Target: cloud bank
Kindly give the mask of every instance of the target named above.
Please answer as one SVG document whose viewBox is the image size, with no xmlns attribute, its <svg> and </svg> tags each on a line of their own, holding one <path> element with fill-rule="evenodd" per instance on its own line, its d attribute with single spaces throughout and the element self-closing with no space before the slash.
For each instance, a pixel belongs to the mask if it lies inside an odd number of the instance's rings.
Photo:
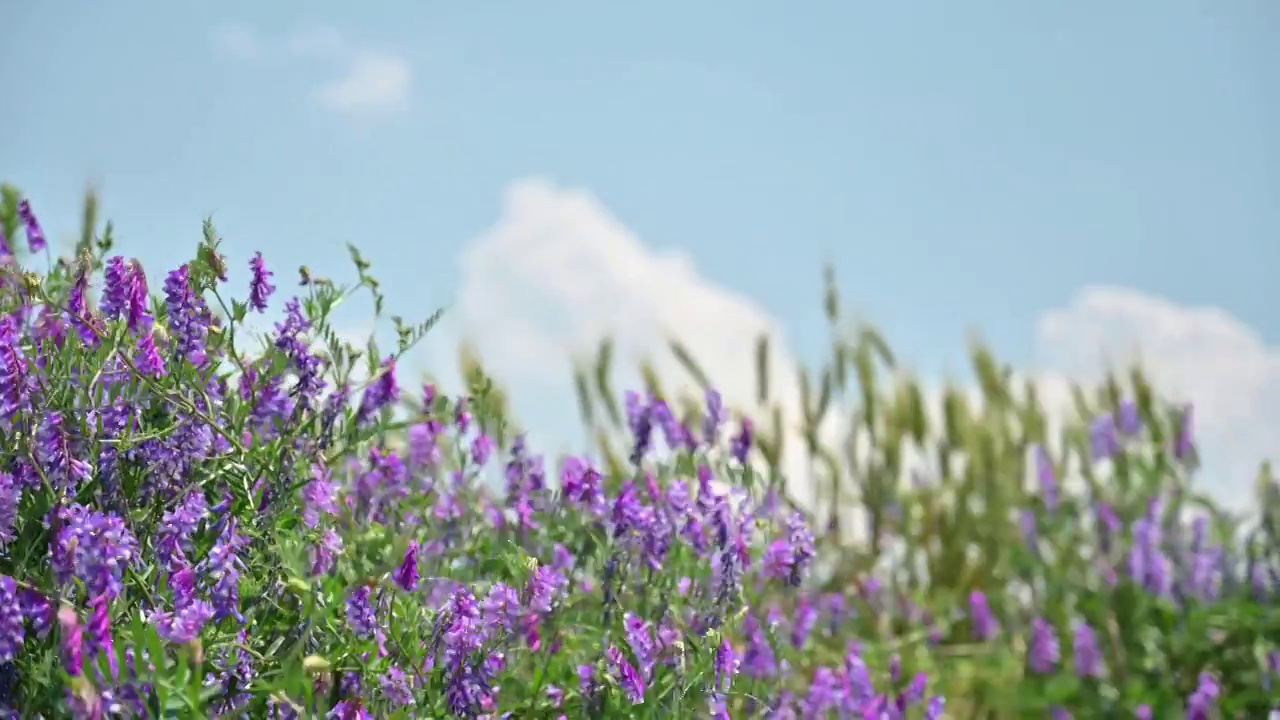
<svg viewBox="0 0 1280 720">
<path fill-rule="evenodd" d="M 1108 367 L 1124 368 L 1139 359 L 1155 384 L 1171 401 L 1194 402 L 1196 425 L 1204 461 L 1201 487 L 1235 509 L 1248 506 L 1259 461 L 1275 457 L 1280 449 L 1280 347 L 1268 345 L 1258 331 L 1221 308 L 1184 305 L 1130 288 L 1091 286 L 1080 289 L 1066 306 L 1043 313 L 1036 326 L 1036 343 L 1041 362 L 1062 376 L 1084 381 L 1099 380 Z"/>
<path fill-rule="evenodd" d="M 717 385 L 729 407 L 750 410 L 756 407 L 755 340 L 763 333 L 774 339 L 770 382 L 787 426 L 797 426 L 801 401 L 795 389 L 795 358 L 787 348 L 785 331 L 778 322 L 750 299 L 710 282 L 697 271 L 688 255 L 674 250 L 656 250 L 642 242 L 589 193 L 536 178 L 515 183 L 507 189 L 499 222 L 469 245 L 461 261 L 462 281 L 459 308 L 461 322 L 496 375 L 511 383 L 519 415 L 533 423 L 546 406 L 545 399 L 573 397 L 567 353 L 591 357 L 603 336 L 614 337 L 620 389 L 640 387 L 638 376 L 631 370 L 639 359 L 650 359 L 663 379 L 687 378 L 683 389 L 693 390 L 695 385 L 666 349 L 667 338 L 679 338 Z M 788 474 L 799 478 L 806 468 L 792 464 Z M 540 400 L 532 403 L 519 402 L 526 391 Z M 802 483 L 793 489 L 803 498 L 810 488 Z M 551 422 L 572 424 L 574 416 L 562 416 Z"/>
<path fill-rule="evenodd" d="M 400 55 L 354 43 L 336 29 L 328 26 L 303 27 L 280 37 L 264 38 L 254 27 L 238 24 L 225 24 L 214 28 L 210 34 L 210 41 L 217 54 L 242 62 L 276 60 L 291 62 L 304 61 L 320 63 L 333 68 L 332 74 L 314 90 L 314 99 L 323 106 L 346 115 L 380 115 L 402 109 L 411 95 L 413 79 L 411 64 Z"/>
<path fill-rule="evenodd" d="M 602 335 L 616 339 L 620 371 L 642 356 L 652 358 L 665 379 L 683 376 L 664 344 L 669 335 L 684 341 L 734 407 L 755 408 L 754 340 L 765 332 L 775 341 L 771 382 L 789 425 L 795 427 L 801 410 L 795 380 L 796 357 L 787 349 L 785 328 L 748 297 L 708 280 L 681 251 L 655 248 L 643 242 L 590 193 L 536 178 L 517 181 L 507 188 L 498 222 L 471 242 L 462 256 L 458 319 L 496 375 L 510 383 L 518 415 L 536 426 L 562 427 L 571 434 L 575 416 L 547 410 L 572 395 L 567 353 L 591 354 Z M 1258 333 L 1223 310 L 1185 306 L 1132 289 L 1084 287 L 1064 306 L 1044 313 L 1034 331 L 1046 401 L 1065 404 L 1066 379 L 1090 380 L 1139 353 L 1160 387 L 1176 398 L 1194 398 L 1206 465 L 1203 487 L 1224 502 L 1242 508 L 1258 462 L 1280 445 L 1280 348 L 1267 346 Z M 794 457 L 787 470 L 800 479 L 806 470 Z M 812 490 L 802 482 L 794 490 L 800 498 L 811 497 Z M 636 376 L 621 376 L 635 388 Z"/>
</svg>

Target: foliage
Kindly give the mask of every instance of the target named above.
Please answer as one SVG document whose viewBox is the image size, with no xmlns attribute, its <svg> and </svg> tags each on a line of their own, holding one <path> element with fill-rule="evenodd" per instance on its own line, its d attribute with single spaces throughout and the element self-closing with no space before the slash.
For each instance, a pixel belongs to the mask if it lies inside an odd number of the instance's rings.
<svg viewBox="0 0 1280 720">
<path fill-rule="evenodd" d="M 368 262 L 353 248 L 356 281 L 342 286 L 306 272 L 270 332 L 254 338 L 245 321 L 268 310 L 275 277 L 256 254 L 244 299 L 229 297 L 217 231 L 207 221 L 193 260 L 168 274 L 154 296 L 140 264 L 115 254 L 112 227 L 99 227 L 92 196 L 73 256 L 53 261 L 37 218 L 16 189 L 6 186 L 0 206 L 0 435 L 0 709 L 10 717 L 890 717 L 988 717 L 1038 717 L 1067 708 L 1083 716 L 1262 717 L 1277 669 L 1278 490 L 1263 478 L 1263 520 L 1246 534 L 1189 488 L 1194 456 L 1189 409 L 1170 407 L 1135 373 L 1128 401 L 1113 383 L 1098 403 L 1078 394 L 1091 426 L 1067 428 L 1058 456 L 1042 455 L 1048 424 L 1030 392 L 1014 397 L 1007 372 L 983 351 L 977 355 L 985 402 L 976 407 L 952 391 L 941 427 L 931 427 L 917 386 L 904 381 L 885 392 L 876 383 L 893 354 L 868 327 L 837 345 L 833 366 L 805 377 L 805 447 L 834 499 L 860 503 L 868 515 L 870 542 L 846 545 L 786 499 L 779 467 L 785 447 L 779 426 L 731 416 L 710 386 L 697 398 L 665 398 L 653 371 L 646 392 L 613 397 L 607 343 L 593 377 L 578 377 L 580 408 L 598 431 L 602 463 L 566 456 L 549 468 L 513 429 L 504 392 L 473 355 L 465 358 L 466 393 L 449 398 L 431 385 L 404 391 L 396 366 L 439 316 L 411 326 L 397 317 L 395 350 L 343 343 L 328 324 L 334 308 L 357 292 L 371 293 L 380 318 L 384 303 Z M 816 428 L 826 413 L 847 407 L 871 448 L 822 448 Z M 900 483 L 907 441 L 937 458 L 937 476 L 917 487 Z M 1085 480 L 1079 490 L 1057 480 L 1073 461 Z M 828 579 L 809 573 L 819 559 L 838 565 Z M 697 377 L 696 360 L 676 342 L 672 348 Z M 1029 456 L 1041 483 L 1022 486 Z"/>
<path fill-rule="evenodd" d="M 848 635 L 891 646 L 924 630 L 946 670 L 939 675 L 953 717 L 1043 717 L 1047 710 L 1113 718 L 1143 707 L 1155 717 L 1170 717 L 1213 690 L 1223 717 L 1262 717 L 1280 701 L 1280 614 L 1274 605 L 1280 580 L 1280 487 L 1264 462 L 1256 484 L 1256 517 L 1246 518 L 1221 509 L 1191 485 L 1198 468 L 1192 406 L 1166 402 L 1139 365 L 1093 389 L 1071 388 L 1076 420 L 1055 423 L 1033 381 L 1019 378 L 978 341 L 971 348 L 978 398 L 953 384 L 944 389 L 937 416 L 929 413 L 926 389 L 897 367 L 896 358 L 878 329 L 864 323 L 849 324 L 842 314 L 834 271 L 826 269 L 824 304 L 832 336 L 830 359 L 822 368 L 799 370 L 797 384 L 802 406 L 799 432 L 789 438 L 776 388 L 769 388 L 770 338 L 760 336 L 755 357 L 758 405 L 737 411 L 770 420 L 757 427 L 757 457 L 776 489 L 782 490 L 782 463 L 787 453 L 802 452 L 820 494 L 815 525 L 824 565 L 835 568 L 789 616 L 839 622 L 829 649 L 818 638 L 806 641 L 807 668 L 832 655 Z M 617 457 L 615 436 L 600 429 L 618 421 L 610 383 L 611 342 L 605 339 L 595 360 L 575 372 L 582 418 L 606 457 Z M 640 366 L 651 395 L 665 397 L 691 421 L 697 395 L 664 392 L 664 388 L 710 385 L 695 357 L 676 339 L 670 351 L 689 378 L 660 378 L 652 362 Z M 999 631 L 989 638 L 975 630 L 971 600 L 980 597 L 995 615 Z M 823 445 L 820 428 L 838 412 L 848 428 L 835 444 Z M 865 611 L 853 620 L 823 609 L 853 602 Z M 850 542 L 850 513 L 857 513 L 865 532 Z"/>
</svg>

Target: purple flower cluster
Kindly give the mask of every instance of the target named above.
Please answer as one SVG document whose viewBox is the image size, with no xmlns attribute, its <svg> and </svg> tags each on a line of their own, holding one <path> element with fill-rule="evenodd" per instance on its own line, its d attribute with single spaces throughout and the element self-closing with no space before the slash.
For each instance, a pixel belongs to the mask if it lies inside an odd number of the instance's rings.
<svg viewBox="0 0 1280 720">
<path fill-rule="evenodd" d="M 138 557 L 138 543 L 122 518 L 74 503 L 54 511 L 53 524 L 56 529 L 49 549 L 51 566 L 60 583 L 81 582 L 90 597 L 105 594 L 115 596 L 121 591 L 124 572 Z"/>
<path fill-rule="evenodd" d="M 209 226 L 198 258 L 168 273 L 155 299 L 140 262 L 82 247 L 86 260 L 60 264 L 44 277 L 0 280 L 0 558 L 8 575 L 0 575 L 0 716 L 151 717 L 162 696 L 203 705 L 197 714 L 221 718 L 439 716 L 470 718 L 671 716 L 675 717 L 942 719 L 949 686 L 960 690 L 950 712 L 972 711 L 965 684 L 977 667 L 1019 673 L 1020 697 L 1053 696 L 1036 709 L 1051 717 L 1176 714 L 1207 719 L 1234 709 L 1231 687 L 1280 682 L 1280 648 L 1258 645 L 1270 665 L 1250 671 L 1231 654 L 1184 653 L 1168 636 L 1222 621 L 1231 601 L 1267 608 L 1278 598 L 1275 550 L 1255 538 L 1243 553 L 1211 515 L 1189 520 L 1184 489 L 1151 488 L 1148 477 L 1186 472 L 1194 453 L 1190 408 L 1180 408 L 1172 433 L 1135 400 L 1119 401 L 1075 439 L 1091 473 L 1078 491 L 1071 457 L 1028 436 L 1010 443 L 1033 483 L 1000 485 L 1001 464 L 971 452 L 962 488 L 924 482 L 900 493 L 889 474 L 866 481 L 863 502 L 875 505 L 872 550 L 840 555 L 814 533 L 814 511 L 790 499 L 786 482 L 764 487 L 760 463 L 780 448 L 713 389 L 689 404 L 652 388 L 627 394 L 609 418 L 627 437 L 602 436 L 602 456 L 573 455 L 549 464 L 507 420 L 486 378 L 468 378 L 469 396 L 452 397 L 433 384 L 413 392 L 403 378 L 407 328 L 396 354 L 340 344 L 327 316 L 348 291 L 303 272 L 301 296 L 285 299 L 258 355 L 244 351 L 245 315 L 269 314 L 277 286 L 260 252 L 250 259 L 247 301 L 224 301 L 227 266 Z M 1117 708 L 1114 683 L 1178 665 L 1168 676 L 1188 685 Z M 0 227 L 23 227 L 31 253 L 48 249 L 43 229 L 24 199 Z M 49 676 L 55 665 L 62 707 L 22 705 Z M 7 238 L 0 242 L 6 274 L 16 265 Z M 1266 638 L 1268 614 L 1258 609 L 1254 636 Z M 1134 452 L 1147 441 L 1160 447 L 1157 461 Z M 377 291 L 356 254 L 363 286 Z M 370 377 L 353 373 L 363 353 Z"/>
</svg>

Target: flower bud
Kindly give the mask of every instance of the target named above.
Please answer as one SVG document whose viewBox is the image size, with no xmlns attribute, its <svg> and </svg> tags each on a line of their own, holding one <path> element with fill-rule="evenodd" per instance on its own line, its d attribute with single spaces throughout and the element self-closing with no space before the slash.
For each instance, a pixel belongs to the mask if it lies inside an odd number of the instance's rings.
<svg viewBox="0 0 1280 720">
<path fill-rule="evenodd" d="M 305 671 L 311 674 L 315 674 L 328 671 L 331 667 L 330 662 L 323 657 L 316 655 L 311 655 L 304 658 L 303 663 L 303 667 Z"/>
</svg>

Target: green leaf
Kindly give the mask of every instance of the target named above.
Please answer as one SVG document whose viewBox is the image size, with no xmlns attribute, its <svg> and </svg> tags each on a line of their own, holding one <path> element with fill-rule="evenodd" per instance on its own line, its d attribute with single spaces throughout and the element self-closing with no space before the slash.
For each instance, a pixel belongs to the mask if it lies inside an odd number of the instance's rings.
<svg viewBox="0 0 1280 720">
<path fill-rule="evenodd" d="M 680 364 L 693 378 L 700 388 L 705 391 L 713 385 L 701 367 L 692 356 L 687 349 L 679 340 L 673 338 L 668 341 L 670 349 Z"/>
<path fill-rule="evenodd" d="M 755 358 L 757 385 L 757 401 L 761 406 L 769 402 L 769 335 L 762 334 L 757 338 Z"/>
</svg>

